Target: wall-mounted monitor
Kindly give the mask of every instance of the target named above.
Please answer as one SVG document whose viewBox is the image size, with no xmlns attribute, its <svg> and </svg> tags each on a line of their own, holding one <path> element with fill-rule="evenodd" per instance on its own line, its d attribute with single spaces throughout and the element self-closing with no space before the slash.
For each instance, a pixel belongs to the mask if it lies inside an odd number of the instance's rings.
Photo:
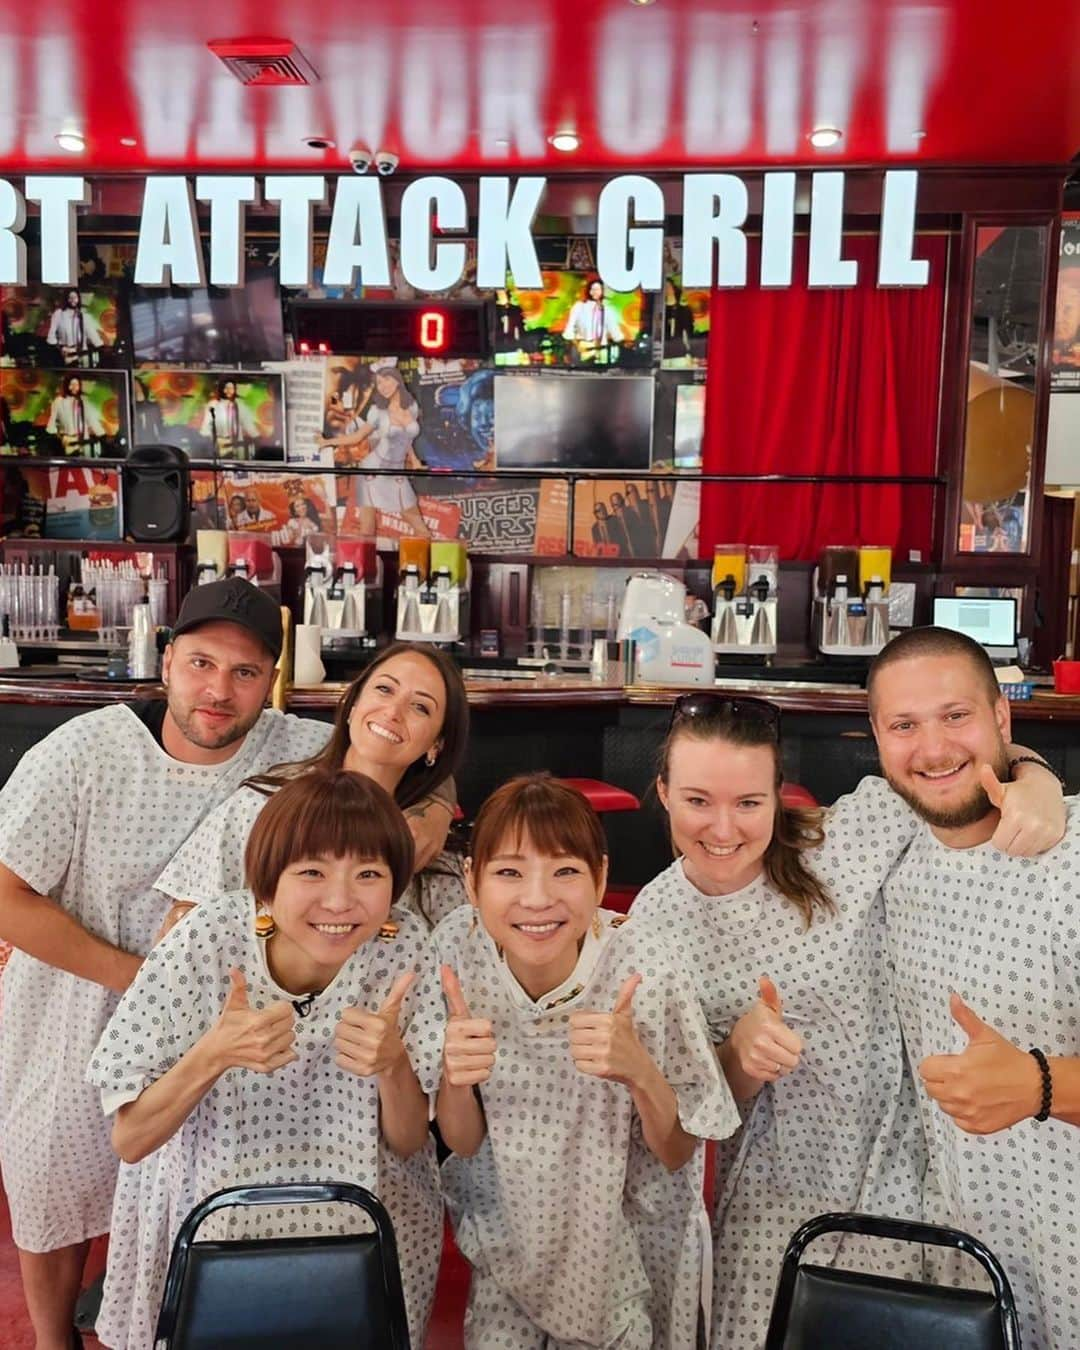
<svg viewBox="0 0 1080 1350">
<path fill-rule="evenodd" d="M 10 364 L 87 369 L 97 366 L 113 367 L 127 364 L 129 353 L 123 307 L 119 300 L 119 281 L 105 277 L 92 281 L 80 281 L 76 288 L 6 287 L 0 290 L 0 363 Z"/>
<path fill-rule="evenodd" d="M 244 286 L 236 289 L 132 288 L 130 314 L 133 352 L 136 362 L 228 366 L 284 359 L 285 347 L 280 291 L 273 275 L 250 274 Z"/>
<path fill-rule="evenodd" d="M 70 456 L 100 458 L 124 458 L 131 447 L 127 377 L 124 371 L 50 369 L 46 370 L 17 367 L 0 369 L 0 450 L 8 455 Z"/>
<path fill-rule="evenodd" d="M 284 460 L 284 406 L 283 383 L 281 373 L 166 369 L 136 371 L 133 381 L 136 444 L 171 444 L 185 451 L 191 459 Z"/>
<path fill-rule="evenodd" d="M 495 380 L 495 446 L 497 467 L 642 471 L 650 467 L 653 412 L 653 381 L 650 377 L 618 376 L 538 376 L 499 374 Z"/>
<path fill-rule="evenodd" d="M 599 370 L 650 367 L 652 359 L 652 297 L 641 291 L 622 293 L 610 291 L 594 274 L 565 270 L 543 270 L 541 290 L 518 290 L 512 285 L 498 293 L 492 316 L 496 365 L 552 365 Z"/>
</svg>

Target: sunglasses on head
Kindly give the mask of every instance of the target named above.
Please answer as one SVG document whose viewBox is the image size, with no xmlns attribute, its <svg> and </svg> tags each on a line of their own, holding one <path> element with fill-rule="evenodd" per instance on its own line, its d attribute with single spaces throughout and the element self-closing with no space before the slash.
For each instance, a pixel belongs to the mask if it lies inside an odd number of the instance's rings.
<svg viewBox="0 0 1080 1350">
<path fill-rule="evenodd" d="M 672 724 L 684 719 L 715 718 L 727 718 L 757 722 L 779 732 L 780 720 L 780 711 L 777 706 L 765 700 L 753 697 L 734 697 L 702 691 L 679 696 L 674 702 L 672 714 Z"/>
</svg>

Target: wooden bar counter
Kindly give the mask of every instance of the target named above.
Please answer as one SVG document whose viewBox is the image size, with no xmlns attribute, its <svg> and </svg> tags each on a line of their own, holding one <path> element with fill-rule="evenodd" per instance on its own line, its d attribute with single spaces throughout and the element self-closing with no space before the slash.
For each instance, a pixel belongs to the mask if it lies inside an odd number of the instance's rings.
<svg viewBox="0 0 1080 1350">
<path fill-rule="evenodd" d="M 657 752 L 669 720 L 672 700 L 686 689 L 647 685 L 625 687 L 578 678 L 537 675 L 533 678 L 479 678 L 466 680 L 472 717 L 469 759 L 459 781 L 459 795 L 469 815 L 492 789 L 514 773 L 542 769 L 563 775 L 596 777 L 630 789 L 645 801 L 642 812 L 606 817 L 615 881 L 639 885 L 663 867 L 671 855 L 652 789 Z M 754 680 L 717 682 L 716 692 L 767 697 L 783 711 L 785 777 L 808 788 L 824 804 L 852 788 L 864 774 L 879 771 L 867 718 L 865 691 L 854 685 Z M 110 703 L 160 695 L 159 686 L 82 680 L 73 675 L 36 678 L 29 672 L 19 677 L 0 677 L 0 782 L 5 781 L 21 754 L 60 723 L 77 714 Z M 1066 779 L 1070 793 L 1080 791 L 1080 698 L 1038 692 L 1031 700 L 1013 701 L 1014 739 L 1044 755 Z M 325 684 L 292 689 L 287 709 L 295 714 L 330 721 L 344 684 Z"/>
</svg>

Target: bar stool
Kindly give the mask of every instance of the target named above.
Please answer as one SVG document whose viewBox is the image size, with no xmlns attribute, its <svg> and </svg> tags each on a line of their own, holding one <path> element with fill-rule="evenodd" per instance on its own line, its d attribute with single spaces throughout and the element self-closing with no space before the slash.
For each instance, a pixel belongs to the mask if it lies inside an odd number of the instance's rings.
<svg viewBox="0 0 1080 1350">
<path fill-rule="evenodd" d="M 565 777 L 558 780 L 582 794 L 597 813 L 638 811 L 641 804 L 638 798 L 627 790 L 604 781 L 588 778 Z M 627 913 L 639 888 L 609 885 L 604 896 L 603 907 L 623 913 Z"/>
</svg>

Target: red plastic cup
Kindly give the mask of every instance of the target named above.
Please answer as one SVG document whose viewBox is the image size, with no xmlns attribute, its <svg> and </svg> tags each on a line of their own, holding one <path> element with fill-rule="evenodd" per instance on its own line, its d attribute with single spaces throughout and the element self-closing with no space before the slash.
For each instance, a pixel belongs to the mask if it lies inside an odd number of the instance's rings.
<svg viewBox="0 0 1080 1350">
<path fill-rule="evenodd" d="M 1056 693 L 1080 695 L 1080 660 L 1056 660 L 1053 663 L 1054 687 Z"/>
</svg>

